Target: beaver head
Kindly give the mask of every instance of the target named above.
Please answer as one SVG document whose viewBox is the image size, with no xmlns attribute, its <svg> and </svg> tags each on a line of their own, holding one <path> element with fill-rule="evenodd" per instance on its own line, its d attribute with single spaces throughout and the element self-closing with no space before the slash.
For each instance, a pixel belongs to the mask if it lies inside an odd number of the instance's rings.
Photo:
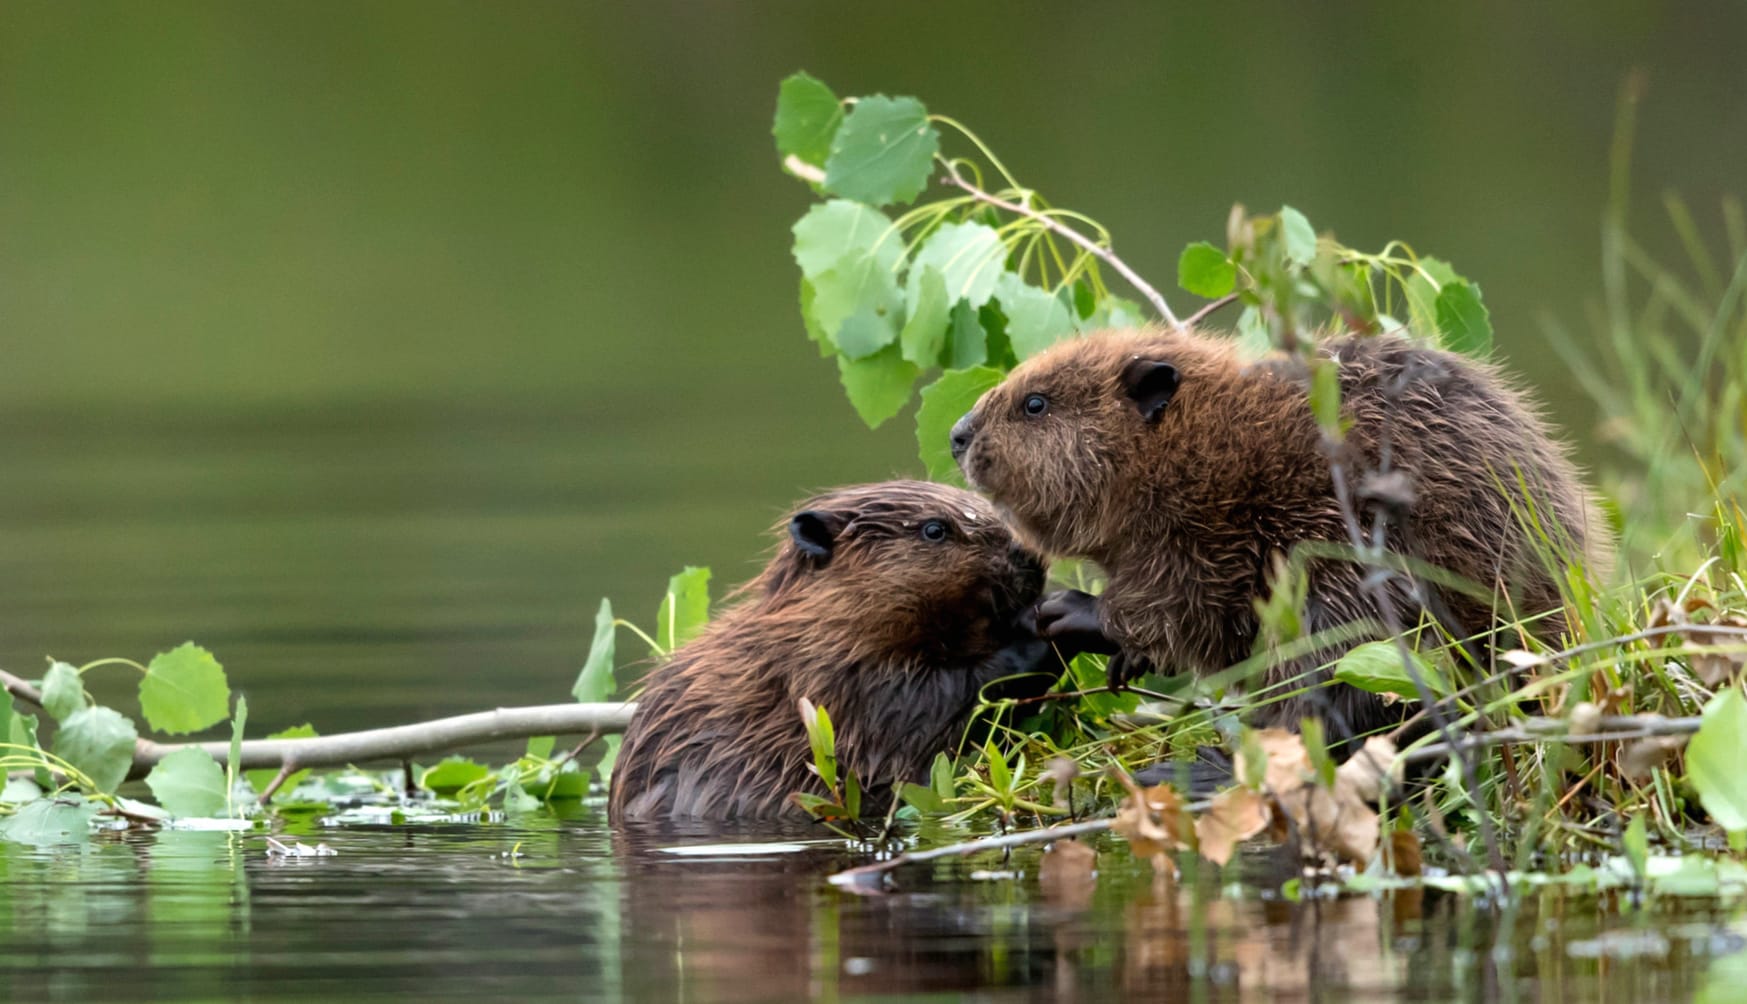
<svg viewBox="0 0 1747 1004">
<path fill-rule="evenodd" d="M 1044 585 L 1044 565 L 1037 555 L 1018 544 L 986 499 L 963 490 L 925 482 L 897 481 L 838 488 L 804 501 L 779 529 L 787 537 L 773 561 L 749 588 L 762 596 L 760 608 L 776 621 L 786 614 L 803 618 L 807 637 L 840 644 L 839 655 L 881 660 L 982 658 L 1008 644 Z"/>
<path fill-rule="evenodd" d="M 1247 419 L 1263 398 L 1244 376 L 1244 364 L 1230 343 L 1187 333 L 1134 331 L 1101 333 L 1056 345 L 1016 367 L 1002 383 L 988 391 L 951 431 L 951 449 L 968 479 L 1008 512 L 1024 536 L 1049 553 L 1108 558 L 1119 528 L 1132 524 L 1127 515 L 1139 509 L 1188 507 L 1251 459 L 1237 455 L 1227 424 Z"/>
</svg>

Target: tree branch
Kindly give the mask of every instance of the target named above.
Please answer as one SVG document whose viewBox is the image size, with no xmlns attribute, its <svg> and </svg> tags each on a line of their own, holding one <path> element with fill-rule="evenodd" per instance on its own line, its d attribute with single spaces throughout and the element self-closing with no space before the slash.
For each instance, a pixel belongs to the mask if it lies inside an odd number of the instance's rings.
<svg viewBox="0 0 1747 1004">
<path fill-rule="evenodd" d="M 603 702 L 504 708 L 405 725 L 318 737 L 243 741 L 238 769 L 331 767 L 382 759 L 405 758 L 498 740 L 599 731 L 603 734 L 624 732 L 635 710 L 636 704 Z M 163 743 L 138 739 L 129 778 L 141 777 L 166 756 L 189 747 L 204 750 L 222 765 L 229 759 L 229 742 Z"/>
<path fill-rule="evenodd" d="M 1148 300 L 1164 319 L 1177 329 L 1184 326 L 1170 308 L 1160 293 L 1137 274 L 1109 248 L 1095 242 L 1058 221 L 1027 206 L 999 198 L 979 188 L 967 181 L 949 164 L 944 182 L 966 192 L 975 199 L 997 208 L 1032 220 L 1105 262 Z"/>
</svg>

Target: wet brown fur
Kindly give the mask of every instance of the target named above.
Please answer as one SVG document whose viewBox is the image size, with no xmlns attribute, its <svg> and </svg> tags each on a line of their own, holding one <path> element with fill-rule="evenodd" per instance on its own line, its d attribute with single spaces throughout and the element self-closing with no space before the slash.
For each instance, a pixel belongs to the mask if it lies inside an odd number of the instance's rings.
<svg viewBox="0 0 1747 1004">
<path fill-rule="evenodd" d="M 798 509 L 822 517 L 836 533 L 828 559 L 810 554 L 787 534 L 770 564 L 708 628 L 650 676 L 613 773 L 609 810 L 616 820 L 692 817 L 723 819 L 797 813 L 790 792 L 822 793 L 796 703 L 803 697 L 827 709 L 834 726 L 839 763 L 854 770 L 865 788 L 863 812 L 884 812 L 894 780 L 924 780 L 935 753 L 954 750 L 981 689 L 994 680 L 1038 669 L 1051 652 L 1021 621 L 1043 587 L 1042 561 L 1019 546 L 987 501 L 967 491 L 921 482 L 897 481 L 843 488 L 807 500 Z M 929 519 L 946 520 L 951 534 L 941 543 L 924 540 L 919 529 Z"/>
<path fill-rule="evenodd" d="M 1108 573 L 1098 617 L 1109 639 L 1166 671 L 1214 672 L 1253 655 L 1259 627 L 1254 601 L 1266 597 L 1272 557 L 1306 541 L 1350 542 L 1332 484 L 1330 457 L 1309 407 L 1303 368 L 1284 361 L 1248 363 L 1228 339 L 1147 330 L 1105 333 L 1058 345 L 1023 364 L 981 399 L 967 420 L 973 436 L 962 462 L 971 480 L 1009 514 L 1023 537 L 1050 555 L 1091 557 Z M 1343 337 L 1323 342 L 1319 351 L 1338 362 L 1343 416 L 1352 423 L 1338 457 L 1356 496 L 1365 475 L 1380 470 L 1386 448 L 1391 469 L 1405 475 L 1411 501 L 1385 534 L 1389 547 L 1480 585 L 1483 598 L 1443 589 L 1415 592 L 1398 577 L 1391 588 L 1408 624 L 1428 608 L 1459 636 L 1486 629 L 1508 615 L 1558 611 L 1562 601 L 1555 575 L 1580 556 L 1592 572 L 1607 573 L 1612 544 L 1578 473 L 1534 406 L 1491 366 L 1391 337 Z M 1309 562 L 1306 633 L 1377 617 L 1360 586 L 1363 569 L 1350 561 Z M 1373 695 L 1337 685 L 1326 692 L 1270 705 L 1261 718 L 1294 726 L 1305 715 L 1332 707 L 1352 735 L 1400 718 Z M 1125 392 L 1121 374 L 1136 358 L 1170 362 L 1182 380 L 1153 425 Z M 1562 554 L 1543 555 L 1524 524 L 1521 485 Z M 1279 683 L 1328 658 L 1328 654 L 1276 667 L 1262 683 Z M 1034 392 L 1049 399 L 1047 414 L 1031 419 L 1021 405 Z M 1538 634 L 1557 636 L 1565 623 L 1557 614 L 1539 622 Z M 1375 512 L 1357 501 L 1367 534 Z"/>
</svg>

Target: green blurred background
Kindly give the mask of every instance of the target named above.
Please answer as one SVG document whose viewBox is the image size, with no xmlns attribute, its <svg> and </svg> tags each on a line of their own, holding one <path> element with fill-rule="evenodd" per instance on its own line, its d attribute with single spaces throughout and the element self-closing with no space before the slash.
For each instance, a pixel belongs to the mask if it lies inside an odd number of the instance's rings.
<svg viewBox="0 0 1747 1004">
<path fill-rule="evenodd" d="M 978 130 L 1026 183 L 1111 225 L 1124 258 L 1167 289 L 1184 243 L 1221 237 L 1228 206 L 1291 203 L 1356 247 L 1402 237 L 1483 285 L 1504 357 L 1535 383 L 1587 451 L 1592 419 L 1543 334 L 1548 314 L 1581 324 L 1599 285 L 1597 247 L 1616 94 L 1634 68 L 1647 73 L 1633 186 L 1647 221 L 1663 188 L 1679 187 L 1714 234 L 1718 199 L 1747 179 L 1747 6 L 1735 3 L 1049 5 L 1035 4 L 72 3 L 3 1 L 0 20 L 0 666 L 35 676 L 44 657 L 146 656 L 191 637 L 216 650 L 264 728 L 310 719 L 325 731 L 490 705 L 563 699 L 587 646 L 597 598 L 648 624 L 667 575 L 689 562 L 714 566 L 719 594 L 758 566 L 769 526 L 807 488 L 919 472 L 908 414 L 871 433 L 860 424 L 800 328 L 788 231 L 810 194 L 780 172 L 767 129 L 779 79 L 803 67 L 844 93 L 909 93 Z M 1642 231 L 1653 249 L 1675 246 L 1665 226 Z"/>
</svg>

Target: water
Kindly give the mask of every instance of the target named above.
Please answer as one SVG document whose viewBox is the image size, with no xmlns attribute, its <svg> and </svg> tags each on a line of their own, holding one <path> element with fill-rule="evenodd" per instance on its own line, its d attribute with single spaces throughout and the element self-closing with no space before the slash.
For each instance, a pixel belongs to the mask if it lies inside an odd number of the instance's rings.
<svg viewBox="0 0 1747 1004">
<path fill-rule="evenodd" d="M 285 838 L 331 845 L 335 857 L 269 860 L 263 837 L 181 832 L 102 838 L 86 849 L 35 850 L 0 845 L 0 991 L 10 1000 L 362 999 L 402 994 L 426 999 L 780 1001 L 972 994 L 982 1000 L 1105 999 L 1515 1000 L 1562 999 L 1680 1000 L 1692 996 L 1713 956 L 1742 948 L 1732 910 L 1669 898 L 1636 910 L 1622 901 L 1545 893 L 1502 915 L 1449 895 L 1407 893 L 1294 904 L 1264 895 L 1280 866 L 1271 855 L 1256 855 L 1227 870 L 1163 884 L 1114 841 L 1103 843 L 1097 874 L 1040 884 L 1038 850 L 901 869 L 892 894 L 854 896 L 824 884 L 820 875 L 860 858 L 807 832 L 612 834 L 595 811 L 568 820 L 542 816 L 510 823 L 306 830 Z M 794 853 L 674 855 L 663 849 L 725 838 L 815 840 Z"/>
</svg>

